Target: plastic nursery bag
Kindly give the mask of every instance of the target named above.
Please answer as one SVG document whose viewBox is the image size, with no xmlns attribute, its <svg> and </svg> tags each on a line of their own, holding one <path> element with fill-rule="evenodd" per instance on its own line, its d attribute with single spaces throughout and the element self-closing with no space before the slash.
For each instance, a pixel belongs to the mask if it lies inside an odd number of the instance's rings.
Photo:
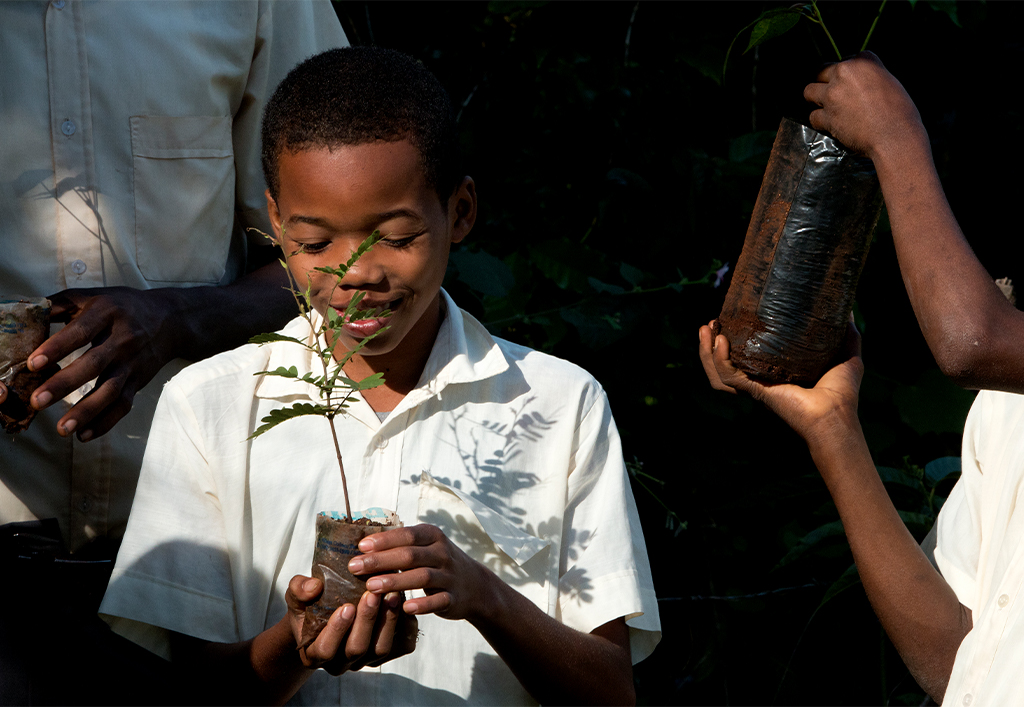
<svg viewBox="0 0 1024 707">
<path fill-rule="evenodd" d="M 320 512 L 316 519 L 316 538 L 312 568 L 312 576 L 324 582 L 324 590 L 317 602 L 307 607 L 305 611 L 300 648 L 304 648 L 314 641 L 337 608 L 347 603 L 357 605 L 366 588 L 365 578 L 354 576 L 347 569 L 348 563 L 353 557 L 362 554 L 358 549 L 359 542 L 366 536 L 403 525 L 396 514 L 389 510 L 376 507 L 353 513 L 355 521 L 349 523 L 344 515 L 334 511 Z"/>
<path fill-rule="evenodd" d="M 881 189 L 871 160 L 849 150 L 829 136 L 784 118 L 774 143 L 743 246 L 717 325 L 730 341 L 732 363 L 755 377 L 768 381 L 813 384 L 824 374 L 842 345 L 855 294 L 882 203 Z"/>
<path fill-rule="evenodd" d="M 27 357 L 48 338 L 51 305 L 48 299 L 0 295 L 0 380 L 8 389 L 8 398 L 0 408 L 0 424 L 11 434 L 27 429 L 36 412 L 28 404 L 29 396 L 47 377 L 43 372 L 32 372 L 27 369 Z"/>
</svg>

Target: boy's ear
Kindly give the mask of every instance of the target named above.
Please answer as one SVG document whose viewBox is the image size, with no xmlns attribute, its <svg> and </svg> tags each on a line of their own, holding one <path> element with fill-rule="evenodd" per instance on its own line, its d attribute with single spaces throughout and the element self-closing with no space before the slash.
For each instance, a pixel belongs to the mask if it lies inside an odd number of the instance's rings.
<svg viewBox="0 0 1024 707">
<path fill-rule="evenodd" d="M 453 193 L 449 200 L 449 215 L 452 225 L 452 243 L 459 243 L 467 236 L 475 223 L 477 215 L 477 197 L 475 189 L 475 184 L 471 177 L 465 176 Z"/>
<path fill-rule="evenodd" d="M 281 218 L 279 209 L 268 188 L 265 192 L 268 214 L 275 238 L 280 243 L 281 231 Z"/>
</svg>

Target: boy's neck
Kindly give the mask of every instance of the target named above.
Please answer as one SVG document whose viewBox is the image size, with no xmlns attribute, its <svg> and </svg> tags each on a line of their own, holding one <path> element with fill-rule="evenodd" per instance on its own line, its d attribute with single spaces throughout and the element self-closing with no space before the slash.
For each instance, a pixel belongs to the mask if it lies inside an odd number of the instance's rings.
<svg viewBox="0 0 1024 707">
<path fill-rule="evenodd" d="M 391 411 L 418 383 L 431 352 L 444 317 L 440 294 L 427 310 L 414 327 L 392 351 L 371 356 L 354 355 L 344 367 L 345 375 L 354 380 L 361 380 L 375 373 L 384 373 L 384 385 L 362 391 L 361 394 L 374 411 Z"/>
</svg>

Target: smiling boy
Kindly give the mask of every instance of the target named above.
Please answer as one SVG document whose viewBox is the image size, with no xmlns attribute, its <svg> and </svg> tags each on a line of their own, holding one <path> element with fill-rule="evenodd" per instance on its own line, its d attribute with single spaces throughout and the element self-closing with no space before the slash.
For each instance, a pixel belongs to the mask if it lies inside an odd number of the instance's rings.
<svg viewBox="0 0 1024 707">
<path fill-rule="evenodd" d="M 313 367 L 309 353 L 292 343 L 242 347 L 187 369 L 166 386 L 158 408 L 128 529 L 102 610 L 116 630 L 222 689 L 215 698 L 254 703 L 296 700 L 315 704 L 628 703 L 634 699 L 630 664 L 649 655 L 661 634 L 643 539 L 606 396 L 594 379 L 572 364 L 493 338 L 441 290 L 450 247 L 466 238 L 478 213 L 474 182 L 456 170 L 454 123 L 447 97 L 435 78 L 410 58 L 387 50 L 359 47 L 320 54 L 296 68 L 279 87 L 264 116 L 264 162 L 270 218 L 300 284 L 310 275 L 316 312 L 344 309 L 356 291 L 366 292 L 363 306 L 389 308 L 392 316 L 347 324 L 335 345 L 335 358 L 377 333 L 344 367 L 353 380 L 381 371 L 387 382 L 356 397 L 347 413 L 336 420 L 355 507 L 395 508 L 408 526 L 366 538 L 350 570 L 373 575 L 358 606 L 340 607 L 312 646 L 296 650 L 303 611 L 323 590 L 319 581 L 309 578 L 316 512 L 341 505 L 341 482 L 326 422 L 318 417 L 298 418 L 246 442 L 254 427 L 269 411 L 317 395 L 314 388 L 255 372 L 296 365 L 300 375 Z M 313 268 L 341 263 L 375 229 L 385 237 L 352 268 L 336 291 Z M 395 639 L 415 620 L 421 633 L 416 647 Z M 313 335 L 299 318 L 282 332 L 299 339 Z"/>
</svg>

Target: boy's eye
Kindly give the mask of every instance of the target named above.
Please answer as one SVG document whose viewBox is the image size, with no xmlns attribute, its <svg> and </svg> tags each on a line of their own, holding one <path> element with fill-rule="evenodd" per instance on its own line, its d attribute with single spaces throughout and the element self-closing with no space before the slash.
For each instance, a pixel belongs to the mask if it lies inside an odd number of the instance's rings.
<svg viewBox="0 0 1024 707">
<path fill-rule="evenodd" d="M 387 247 L 396 248 L 402 248 L 407 246 L 413 242 L 419 234 L 400 238 L 384 238 L 379 242 Z"/>
<path fill-rule="evenodd" d="M 298 252 L 306 254 L 315 254 L 324 250 L 329 244 L 329 242 L 318 242 L 316 243 L 300 243 L 299 246 Z"/>
</svg>

